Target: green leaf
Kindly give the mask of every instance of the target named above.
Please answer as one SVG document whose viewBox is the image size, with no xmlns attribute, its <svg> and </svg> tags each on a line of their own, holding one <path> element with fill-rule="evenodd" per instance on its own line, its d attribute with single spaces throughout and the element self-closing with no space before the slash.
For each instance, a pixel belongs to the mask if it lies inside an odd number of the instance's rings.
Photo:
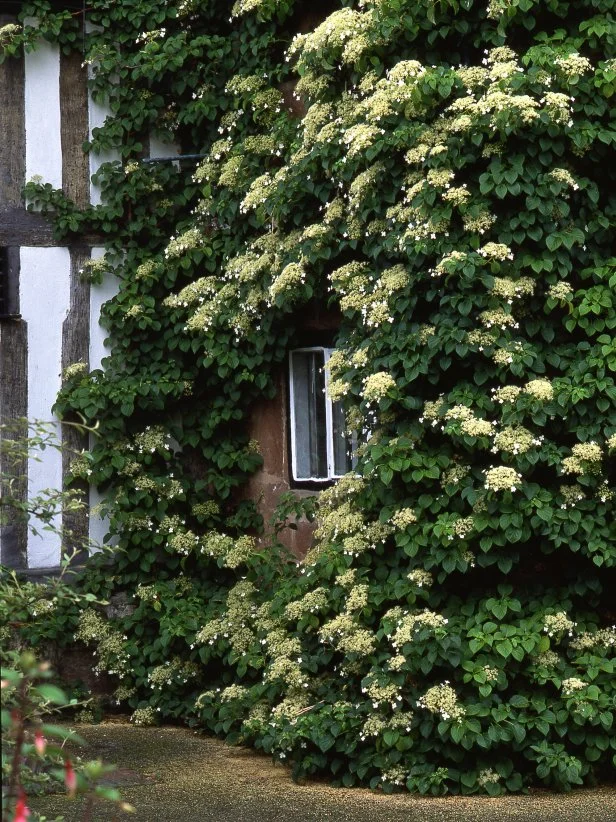
<svg viewBox="0 0 616 822">
<path fill-rule="evenodd" d="M 51 684 L 41 684 L 33 688 L 32 692 L 41 696 L 46 701 L 58 705 L 64 705 L 68 704 L 68 698 L 63 690 Z"/>
</svg>

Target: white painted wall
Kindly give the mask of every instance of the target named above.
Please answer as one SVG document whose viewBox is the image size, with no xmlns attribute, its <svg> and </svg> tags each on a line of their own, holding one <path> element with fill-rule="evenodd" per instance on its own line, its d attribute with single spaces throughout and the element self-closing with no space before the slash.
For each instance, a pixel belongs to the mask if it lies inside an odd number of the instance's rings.
<svg viewBox="0 0 616 822">
<path fill-rule="evenodd" d="M 108 107 L 95 101 L 90 96 L 89 101 L 89 138 L 92 140 L 93 130 L 103 125 L 109 112 Z M 92 176 L 104 163 L 109 162 L 116 161 L 120 159 L 118 152 L 114 151 L 104 151 L 97 154 L 91 151 L 89 155 L 90 175 Z M 101 202 L 101 188 L 93 182 L 91 182 L 90 191 L 90 200 L 93 205 L 99 205 Z"/>
<path fill-rule="evenodd" d="M 174 143 L 163 142 L 161 139 L 153 135 L 150 135 L 149 142 L 149 154 L 150 158 L 156 158 L 169 157 L 180 154 L 180 148 Z"/>
<path fill-rule="evenodd" d="M 28 404 L 27 415 L 29 420 L 56 421 L 51 409 L 61 385 L 62 327 L 70 306 L 70 255 L 68 249 L 55 247 L 47 248 L 21 247 L 20 252 L 20 309 L 28 331 Z M 28 491 L 32 498 L 46 489 L 62 489 L 62 454 L 54 448 L 40 452 L 40 461 L 30 460 L 28 468 Z M 29 534 L 27 550 L 28 566 L 33 568 L 56 566 L 60 560 L 60 541 L 54 533 L 42 530 L 39 536 Z M 62 523 L 59 514 L 53 523 L 58 529 Z M 37 530 L 44 528 L 43 524 L 32 520 Z"/>
<path fill-rule="evenodd" d="M 62 188 L 62 163 L 60 117 L 60 94 L 59 90 L 60 70 L 59 47 L 41 40 L 35 50 L 25 54 L 25 119 L 26 141 L 26 182 L 38 174 L 45 183 L 50 183 L 56 188 Z"/>
</svg>

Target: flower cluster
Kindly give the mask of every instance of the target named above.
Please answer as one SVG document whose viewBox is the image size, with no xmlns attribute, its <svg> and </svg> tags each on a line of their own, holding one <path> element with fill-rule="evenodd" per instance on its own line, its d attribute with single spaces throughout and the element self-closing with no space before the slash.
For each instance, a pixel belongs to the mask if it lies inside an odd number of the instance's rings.
<svg viewBox="0 0 616 822">
<path fill-rule="evenodd" d="M 567 169 L 559 168 L 555 168 L 550 171 L 547 176 L 550 181 L 559 183 L 562 185 L 571 187 L 574 190 L 578 190 L 579 186 L 572 174 Z"/>
<path fill-rule="evenodd" d="M 87 363 L 80 361 L 69 365 L 62 371 L 62 379 L 64 383 L 72 379 L 84 377 L 88 370 Z"/>
<path fill-rule="evenodd" d="M 361 585 L 356 585 L 348 592 L 345 604 L 345 610 L 348 614 L 353 611 L 360 611 L 368 604 L 369 585 L 365 584 L 359 584 Z"/>
<path fill-rule="evenodd" d="M 485 327 L 489 329 L 493 327 L 505 330 L 508 328 L 518 328 L 519 324 L 512 315 L 508 313 L 503 309 L 493 309 L 491 310 L 486 310 L 480 314 L 480 320 L 482 324 Z"/>
<path fill-rule="evenodd" d="M 540 446 L 543 440 L 542 436 L 536 437 L 527 429 L 521 426 L 506 426 L 494 436 L 494 443 L 493 452 L 502 451 L 516 455 L 525 453 L 530 450 L 533 446 Z"/>
<path fill-rule="evenodd" d="M 171 536 L 168 541 L 168 547 L 174 552 L 186 556 L 192 553 L 198 546 L 199 542 L 197 537 L 192 531 L 188 530 L 188 531 L 176 533 Z"/>
<path fill-rule="evenodd" d="M 497 389 L 492 389 L 493 398 L 498 404 L 510 403 L 514 403 L 522 391 L 522 389 L 517 386 L 505 386 Z"/>
<path fill-rule="evenodd" d="M 120 705 L 122 702 L 126 702 L 137 693 L 137 689 L 134 687 L 124 685 L 120 685 L 113 693 L 114 700 L 116 705 Z"/>
<path fill-rule="evenodd" d="M 548 296 L 553 299 L 563 301 L 570 301 L 573 294 L 573 290 L 569 283 L 561 280 L 560 282 L 550 287 L 547 292 Z"/>
<path fill-rule="evenodd" d="M 247 563 L 254 554 L 256 547 L 256 542 L 255 538 L 249 535 L 243 535 L 234 540 L 233 545 L 226 552 L 224 559 L 224 564 L 226 568 L 234 569 L 242 565 Z"/>
<path fill-rule="evenodd" d="M 489 784 L 497 784 L 500 780 L 500 775 L 493 770 L 488 768 L 482 770 L 478 772 L 477 782 L 480 787 L 484 787 Z"/>
<path fill-rule="evenodd" d="M 434 630 L 442 628 L 448 624 L 448 619 L 425 608 L 422 612 L 410 613 L 402 612 L 396 623 L 396 628 L 390 639 L 393 648 L 397 650 L 403 647 L 406 643 L 410 643 L 414 641 L 418 632 L 423 629 L 427 629 Z"/>
<path fill-rule="evenodd" d="M 586 443 L 581 443 L 575 444 L 572 448 L 572 456 L 564 458 L 562 462 L 562 469 L 564 474 L 577 474 L 582 475 L 586 473 L 596 473 L 603 456 L 602 448 L 594 440 Z"/>
<path fill-rule="evenodd" d="M 471 516 L 467 517 L 461 517 L 455 520 L 453 524 L 453 533 L 459 538 L 464 539 L 472 532 L 475 526 L 474 518 Z"/>
<path fill-rule="evenodd" d="M 220 508 L 217 502 L 213 500 L 208 500 L 201 503 L 197 503 L 192 506 L 192 512 L 194 516 L 201 518 L 216 517 L 220 512 Z"/>
<path fill-rule="evenodd" d="M 413 718 L 413 713 L 409 711 L 397 711 L 388 717 L 381 714 L 373 714 L 365 721 L 360 734 L 360 738 L 363 742 L 369 737 L 381 737 L 386 730 L 400 730 L 409 733 L 411 729 Z"/>
<path fill-rule="evenodd" d="M 131 716 L 130 720 L 133 724 L 141 726 L 152 726 L 157 724 L 157 717 L 155 709 L 150 706 L 136 709 Z"/>
<path fill-rule="evenodd" d="M 325 588 L 319 587 L 308 592 L 299 600 L 287 604 L 284 613 L 286 618 L 291 619 L 298 620 L 309 613 L 317 613 L 325 609 L 328 605 L 328 595 Z"/>
<path fill-rule="evenodd" d="M 433 577 L 431 573 L 422 569 L 415 569 L 407 574 L 407 579 L 413 584 L 420 588 L 424 587 L 429 588 L 433 583 Z"/>
<path fill-rule="evenodd" d="M 431 687 L 417 702 L 419 708 L 423 708 L 434 714 L 438 714 L 444 720 L 450 719 L 459 721 L 465 714 L 464 708 L 458 702 L 457 695 L 447 681 L 442 684 Z"/>
<path fill-rule="evenodd" d="M 447 487 L 449 485 L 457 485 L 468 475 L 470 470 L 469 466 L 458 464 L 454 464 L 447 470 L 443 472 L 441 479 L 441 484 L 443 488 Z"/>
<path fill-rule="evenodd" d="M 160 426 L 148 426 L 143 431 L 135 435 L 132 445 L 128 446 L 128 450 L 135 451 L 139 454 L 155 453 L 157 452 L 165 454 L 171 452 L 170 439 L 168 433 Z"/>
<path fill-rule="evenodd" d="M 88 609 L 81 612 L 75 634 L 75 640 L 80 640 L 87 644 L 96 643 L 96 650 L 92 653 L 99 658 L 94 670 L 97 675 L 101 673 L 115 674 L 121 678 L 129 672 L 129 656 L 125 648 L 126 637 L 92 609 Z"/>
<path fill-rule="evenodd" d="M 514 493 L 522 482 L 522 476 L 513 468 L 506 466 L 492 467 L 484 471 L 485 479 L 484 487 L 488 490 L 497 491 L 508 490 Z"/>
<path fill-rule="evenodd" d="M 578 678 L 573 677 L 562 680 L 561 686 L 563 694 L 567 696 L 574 694 L 574 693 L 587 687 L 587 683 L 582 680 Z"/>
<path fill-rule="evenodd" d="M 588 59 L 580 55 L 576 52 L 573 52 L 568 55 L 563 57 L 557 57 L 554 61 L 555 65 L 569 78 L 578 76 L 592 70 L 592 65 Z"/>
<path fill-rule="evenodd" d="M 79 270 L 79 274 L 81 279 L 86 282 L 90 282 L 96 284 L 100 283 L 105 275 L 110 269 L 109 263 L 104 254 L 103 256 L 86 260 L 83 265 Z"/>
<path fill-rule="evenodd" d="M 164 255 L 167 260 L 172 260 L 180 258 L 188 251 L 201 247 L 204 241 L 204 238 L 201 230 L 195 227 L 188 230 L 177 237 L 172 237 L 165 250 Z"/>
<path fill-rule="evenodd" d="M 554 669 L 560 664 L 561 660 L 558 654 L 552 650 L 548 650 L 537 654 L 533 657 L 533 661 L 538 665 L 550 669 Z"/>
<path fill-rule="evenodd" d="M 57 606 L 56 598 L 50 599 L 38 599 L 30 606 L 30 614 L 34 617 L 51 613 Z"/>
<path fill-rule="evenodd" d="M 424 422 L 424 420 L 430 420 L 434 426 L 441 413 L 441 408 L 443 404 L 442 400 L 438 400 L 436 401 L 426 401 L 423 407 L 422 414 L 419 418 L 419 423 Z"/>
<path fill-rule="evenodd" d="M 548 402 L 552 400 L 554 396 L 554 391 L 551 381 L 544 379 L 535 379 L 526 383 L 523 389 L 525 393 L 529 395 L 534 399 L 540 402 Z"/>
<path fill-rule="evenodd" d="M 546 614 L 544 617 L 544 630 L 550 638 L 551 637 L 557 635 L 568 634 L 569 638 L 573 636 L 573 630 L 577 624 L 569 619 L 566 612 L 562 611 L 555 614 Z"/>
<path fill-rule="evenodd" d="M 409 526 L 417 522 L 417 517 L 415 512 L 412 508 L 403 508 L 399 508 L 393 515 L 391 519 L 392 526 L 401 531 L 405 530 Z"/>
<path fill-rule="evenodd" d="M 279 295 L 288 292 L 292 292 L 305 282 L 306 277 L 306 273 L 303 267 L 297 263 L 289 263 L 273 281 L 269 289 L 270 298 L 274 299 Z"/>
<path fill-rule="evenodd" d="M 508 304 L 512 304 L 513 300 L 532 295 L 535 288 L 535 282 L 531 279 L 527 277 L 522 277 L 516 280 L 508 278 L 495 277 L 491 291 L 492 294 L 499 297 L 505 298 Z"/>
<path fill-rule="evenodd" d="M 475 417 L 469 417 L 462 420 L 460 427 L 461 432 L 466 435 L 476 437 L 482 437 L 491 436 L 493 432 L 493 424 L 487 420 L 479 419 Z"/>
<path fill-rule="evenodd" d="M 376 641 L 376 637 L 371 631 L 361 628 L 356 618 L 346 610 L 333 619 L 323 625 L 318 632 L 321 642 L 333 645 L 343 652 L 349 654 L 355 654 L 359 656 L 368 656 L 374 652 Z"/>
<path fill-rule="evenodd" d="M 571 640 L 570 647 L 580 651 L 596 648 L 610 649 L 616 647 L 616 626 L 612 626 L 608 628 L 603 628 L 596 631 L 583 632 Z"/>
<path fill-rule="evenodd" d="M 134 596 L 139 598 L 145 602 L 154 602 L 159 599 L 159 593 L 157 587 L 154 585 L 149 585 L 139 584 L 136 589 Z"/>
<path fill-rule="evenodd" d="M 88 479 L 92 474 L 91 464 L 89 460 L 89 452 L 83 452 L 77 456 L 74 460 L 72 460 L 69 469 L 72 476 L 84 479 Z"/>
<path fill-rule="evenodd" d="M 398 708 L 402 702 L 402 697 L 399 692 L 399 686 L 385 679 L 382 675 L 374 674 L 370 674 L 363 680 L 361 690 L 371 699 L 373 710 L 378 708 L 388 702 L 393 710 Z"/>
<path fill-rule="evenodd" d="M 395 389 L 396 385 L 394 378 L 386 372 L 378 372 L 364 377 L 363 386 L 363 394 L 364 398 L 368 403 L 377 402 L 385 397 L 391 391 Z"/>
<path fill-rule="evenodd" d="M 19 34 L 22 30 L 21 26 L 14 23 L 8 23 L 0 27 L 0 45 L 4 46 L 6 44 L 10 42 L 12 38 Z"/>
<path fill-rule="evenodd" d="M 487 682 L 493 682 L 497 680 L 499 676 L 499 670 L 495 668 L 488 665 L 484 665 L 482 669 L 483 673 Z"/>
<path fill-rule="evenodd" d="M 560 495 L 562 496 L 564 501 L 561 505 L 561 509 L 566 509 L 585 499 L 585 494 L 583 488 L 577 483 L 571 486 L 561 485 L 559 491 Z"/>
<path fill-rule="evenodd" d="M 147 679 L 151 689 L 163 690 L 167 686 L 177 687 L 198 676 L 199 668 L 195 663 L 185 662 L 181 659 L 176 657 L 152 669 L 149 673 Z"/>
<path fill-rule="evenodd" d="M 478 253 L 483 257 L 489 260 L 493 260 L 503 262 L 507 260 L 513 260 L 513 253 L 511 249 L 504 244 L 490 242 L 478 249 Z"/>
</svg>

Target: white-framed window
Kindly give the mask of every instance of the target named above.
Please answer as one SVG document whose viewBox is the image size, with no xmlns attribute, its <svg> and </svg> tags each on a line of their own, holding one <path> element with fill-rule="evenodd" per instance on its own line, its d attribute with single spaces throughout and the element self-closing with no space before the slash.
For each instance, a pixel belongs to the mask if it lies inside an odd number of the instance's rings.
<svg viewBox="0 0 616 822">
<path fill-rule="evenodd" d="M 326 391 L 328 376 L 327 364 L 333 349 L 322 347 L 307 347 L 292 350 L 289 354 L 289 380 L 292 476 L 295 481 L 325 482 L 338 478 L 352 469 L 354 461 L 353 455 L 354 445 L 353 438 L 344 433 L 346 428 L 344 411 L 341 402 L 332 402 Z"/>
</svg>

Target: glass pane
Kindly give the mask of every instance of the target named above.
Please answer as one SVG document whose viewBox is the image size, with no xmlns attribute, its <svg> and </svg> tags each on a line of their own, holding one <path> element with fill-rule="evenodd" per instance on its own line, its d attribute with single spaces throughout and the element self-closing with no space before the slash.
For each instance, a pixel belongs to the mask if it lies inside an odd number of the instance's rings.
<svg viewBox="0 0 616 822">
<path fill-rule="evenodd" d="M 295 447 L 295 479 L 328 478 L 327 463 L 326 428 L 324 356 L 323 351 L 315 351 L 297 351 L 291 353 L 291 365 L 293 384 L 292 400 L 294 411 L 294 428 L 293 434 Z"/>
<path fill-rule="evenodd" d="M 332 424 L 333 444 L 334 466 L 334 474 L 337 476 L 343 475 L 352 469 L 352 459 L 351 457 L 352 445 L 351 439 L 345 434 L 345 416 L 343 407 L 341 402 L 334 402 L 332 405 Z"/>
</svg>

